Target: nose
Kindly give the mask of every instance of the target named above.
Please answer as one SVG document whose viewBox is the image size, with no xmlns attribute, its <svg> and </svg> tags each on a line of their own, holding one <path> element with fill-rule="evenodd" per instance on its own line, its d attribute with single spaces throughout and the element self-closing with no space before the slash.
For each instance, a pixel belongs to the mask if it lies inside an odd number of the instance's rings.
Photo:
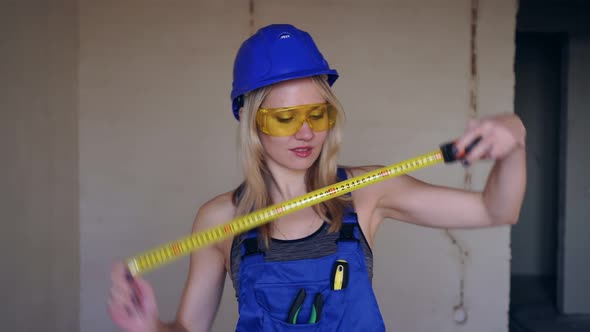
<svg viewBox="0 0 590 332">
<path fill-rule="evenodd" d="M 310 140 L 314 137 L 314 133 L 312 129 L 310 127 L 306 120 L 301 127 L 297 132 L 294 137 L 299 140 L 303 140 L 306 141 Z"/>
</svg>

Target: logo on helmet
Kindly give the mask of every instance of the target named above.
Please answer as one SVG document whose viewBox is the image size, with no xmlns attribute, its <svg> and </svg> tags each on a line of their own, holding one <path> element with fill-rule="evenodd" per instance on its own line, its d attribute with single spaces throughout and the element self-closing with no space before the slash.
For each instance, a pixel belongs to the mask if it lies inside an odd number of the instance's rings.
<svg viewBox="0 0 590 332">
<path fill-rule="evenodd" d="M 279 39 L 287 39 L 292 37 L 293 36 L 289 33 L 285 32 L 279 35 Z"/>
</svg>

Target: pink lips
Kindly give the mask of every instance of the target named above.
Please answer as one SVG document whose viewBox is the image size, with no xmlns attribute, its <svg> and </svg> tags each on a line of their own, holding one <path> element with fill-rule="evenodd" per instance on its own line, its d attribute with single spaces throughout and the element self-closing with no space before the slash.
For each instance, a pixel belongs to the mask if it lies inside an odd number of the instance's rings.
<svg viewBox="0 0 590 332">
<path fill-rule="evenodd" d="M 310 156 L 313 148 L 310 146 L 306 146 L 302 147 L 299 147 L 291 149 L 289 150 L 295 153 L 298 157 L 305 158 Z"/>
</svg>

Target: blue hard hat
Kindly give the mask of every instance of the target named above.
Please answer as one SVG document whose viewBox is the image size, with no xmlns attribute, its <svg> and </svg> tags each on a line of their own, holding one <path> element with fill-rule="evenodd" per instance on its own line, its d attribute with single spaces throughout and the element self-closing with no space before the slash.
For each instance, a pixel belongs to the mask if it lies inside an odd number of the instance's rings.
<svg viewBox="0 0 590 332">
<path fill-rule="evenodd" d="M 324 74 L 328 75 L 328 82 L 331 86 L 338 77 L 337 71 L 330 68 L 327 62 L 315 44 L 310 34 L 287 24 L 276 24 L 264 27 L 259 30 L 242 44 L 237 54 L 234 65 L 232 90 L 231 95 L 234 116 L 239 120 L 239 108 L 243 106 L 243 95 L 255 89 L 286 80 Z"/>
</svg>

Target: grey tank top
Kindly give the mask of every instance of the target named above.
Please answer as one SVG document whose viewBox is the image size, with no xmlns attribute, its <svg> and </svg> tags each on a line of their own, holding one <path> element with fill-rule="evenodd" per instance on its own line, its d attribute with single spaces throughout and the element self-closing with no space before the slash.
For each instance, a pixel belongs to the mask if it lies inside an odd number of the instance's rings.
<svg viewBox="0 0 590 332">
<path fill-rule="evenodd" d="M 336 253 L 338 248 L 336 241 L 339 236 L 339 232 L 329 232 L 329 225 L 324 222 L 322 226 L 312 234 L 304 238 L 293 240 L 286 240 L 272 239 L 269 247 L 265 252 L 265 261 L 270 262 L 320 258 L 326 256 Z M 241 259 L 242 241 L 242 237 L 235 237 L 232 242 L 230 262 L 231 266 L 231 277 L 236 296 L 238 298 L 239 290 L 239 271 Z M 361 244 L 365 258 L 368 275 L 371 282 L 373 275 L 373 255 L 370 247 L 359 225 L 361 236 Z"/>
</svg>

